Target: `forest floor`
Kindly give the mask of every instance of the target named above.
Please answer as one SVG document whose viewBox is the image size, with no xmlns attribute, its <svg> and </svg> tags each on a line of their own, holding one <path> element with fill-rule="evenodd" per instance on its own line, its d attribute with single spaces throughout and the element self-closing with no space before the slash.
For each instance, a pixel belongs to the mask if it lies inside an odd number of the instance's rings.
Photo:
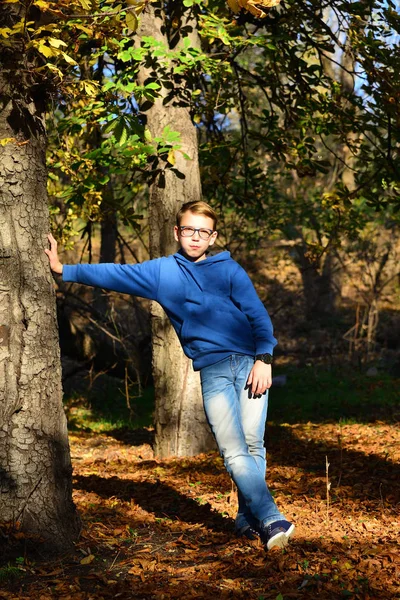
<svg viewBox="0 0 400 600">
<path fill-rule="evenodd" d="M 400 431 L 393 419 L 365 418 L 355 423 L 353 419 L 324 422 L 316 415 L 316 419 L 303 422 L 272 421 L 267 427 L 268 482 L 280 509 L 296 524 L 296 534 L 286 550 L 275 549 L 267 553 L 259 543 L 240 540 L 233 535 L 233 520 L 236 510 L 236 497 L 220 457 L 215 451 L 192 458 L 159 460 L 154 457 L 151 444 L 153 432 L 150 428 L 134 429 L 118 428 L 98 433 L 77 428 L 70 433 L 71 449 L 74 471 L 74 498 L 84 526 L 74 553 L 55 559 L 32 560 L 28 554 L 13 557 L 0 571 L 0 597 L 12 600 L 80 600 L 121 599 L 166 600 L 183 598 L 264 600 L 353 598 L 367 600 L 400 598 L 399 508 L 400 504 Z M 7 567 L 12 577 L 5 578 Z"/>
</svg>

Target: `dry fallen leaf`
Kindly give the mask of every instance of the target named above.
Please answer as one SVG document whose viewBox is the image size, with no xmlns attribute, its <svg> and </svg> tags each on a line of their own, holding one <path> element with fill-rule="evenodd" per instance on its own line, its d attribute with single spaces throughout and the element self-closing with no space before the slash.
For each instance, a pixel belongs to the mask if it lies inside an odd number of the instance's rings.
<svg viewBox="0 0 400 600">
<path fill-rule="evenodd" d="M 81 558 L 80 564 L 84 565 L 88 565 L 88 564 L 92 563 L 95 558 L 96 557 L 92 554 L 90 554 L 88 555 L 82 559 Z"/>
</svg>

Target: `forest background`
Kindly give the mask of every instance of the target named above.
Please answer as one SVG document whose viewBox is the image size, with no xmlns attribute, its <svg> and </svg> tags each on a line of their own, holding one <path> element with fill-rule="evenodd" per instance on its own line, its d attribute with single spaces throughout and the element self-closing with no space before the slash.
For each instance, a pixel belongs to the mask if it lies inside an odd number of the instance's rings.
<svg viewBox="0 0 400 600">
<path fill-rule="evenodd" d="M 304 506 L 292 504 L 309 533 L 315 525 L 305 506 L 315 498 L 317 522 L 325 508 L 319 500 L 326 494 L 326 525 L 334 517 L 346 529 L 340 512 L 350 501 L 359 510 L 370 539 L 380 527 L 388 540 L 397 499 L 393 422 L 398 421 L 399 331 L 399 4 L 391 1 L 182 2 L 5 0 L 1 8 L 1 208 L 13 206 L 23 193 L 30 200 L 28 184 L 40 169 L 46 147 L 47 190 L 39 188 L 40 197 L 50 204 L 51 227 L 64 249 L 63 262 L 135 262 L 176 251 L 171 235 L 176 210 L 182 202 L 203 197 L 220 215 L 218 248 L 227 249 L 248 271 L 273 320 L 278 340 L 275 389 L 270 415 L 276 425 L 275 446 L 283 440 L 296 449 L 299 466 L 276 454 L 287 466 L 270 471 L 278 491 L 292 479 Z M 153 489 L 154 468 L 159 469 L 155 486 L 162 485 L 164 504 L 153 506 L 152 528 L 165 514 L 193 521 L 190 503 L 176 510 L 177 497 L 166 488 L 174 485 L 174 470 L 186 472 L 185 462 L 169 463 L 169 456 L 195 455 L 212 447 L 201 413 L 199 386 L 158 308 L 147 301 L 56 282 L 64 398 L 77 460 L 83 460 L 81 473 L 76 464 L 78 491 L 74 493 L 82 515 L 86 519 L 86 540 L 100 531 L 91 525 L 93 494 L 105 498 L 105 522 L 112 532 L 113 519 L 121 518 L 123 545 L 140 539 L 146 549 L 146 519 L 142 513 L 132 534 L 121 509 L 116 518 L 109 513 L 116 496 L 123 505 L 133 493 L 116 484 L 111 490 L 91 462 L 98 444 L 111 472 L 123 479 L 125 449 L 106 449 L 104 433 L 128 445 L 153 439 L 154 451 L 146 443 L 127 457 L 128 463 L 147 456 L 151 483 L 136 482 L 137 503 L 149 508 L 157 494 Z M 248 571 L 233 577 L 244 550 L 233 550 L 232 572 L 218 590 L 210 590 L 203 597 L 194 582 L 191 593 L 204 598 L 207 594 L 245 594 L 250 571 L 253 597 L 279 597 L 280 590 L 300 596 L 298 582 L 328 596 L 394 597 L 396 583 L 394 552 L 360 545 L 350 561 L 353 550 L 337 532 L 324 547 L 324 563 L 310 559 L 316 547 L 299 546 L 300 558 L 269 565 L 275 573 L 269 591 L 260 583 L 260 564 L 245 561 Z M 36 230 L 28 212 L 13 219 L 15 234 L 8 247 L 7 227 L 2 229 L 1 266 L 6 268 L 15 246 L 25 314 L 20 319 L 24 328 L 34 327 L 24 287 L 33 264 L 44 271 L 45 219 Z M 221 483 L 219 459 L 191 459 L 196 478 L 186 481 L 192 496 L 191 486 L 204 487 L 197 504 L 210 503 L 209 527 L 225 532 L 213 511 L 233 516 L 227 483 Z M 17 540 L 36 528 L 25 518 L 31 503 L 40 505 L 36 479 L 21 480 L 26 489 L 12 526 L 23 528 Z M 336 507 L 329 507 L 328 473 L 325 493 L 322 491 L 321 458 L 327 449 L 336 456 Z M 151 554 L 162 536 L 130 577 L 141 579 L 143 596 L 158 597 L 147 576 L 157 582 Z M 10 393 L 12 427 L 4 427 L 11 448 L 18 422 L 40 437 Z M 342 568 L 347 574 L 345 583 L 337 574 L 330 552 L 345 557 Z M 75 539 L 79 525 L 65 514 L 63 532 Z M 370 475 L 369 483 L 348 466 L 357 460 Z M 53 513 L 37 529 L 58 532 Z M 37 573 L 27 557 L 11 568 Z M 225 498 L 211 497 L 208 486 L 224 488 Z M 95 558 L 94 552 L 82 546 L 89 566 Z M 180 597 L 168 575 L 171 597 Z M 123 560 L 108 559 L 124 573 Z M 7 285 L 0 288 L 7 308 Z M 44 409 L 31 402 L 33 415 Z M 16 463 L 6 454 L 11 474 Z M 20 450 L 29 451 L 26 434 Z M 322 584 L 319 573 L 332 573 Z M 329 423 L 312 430 L 310 423 Z"/>
<path fill-rule="evenodd" d="M 260 14 L 260 9 L 233 14 L 225 2 L 189 2 L 153 6 L 155 19 L 139 24 L 136 17 L 146 5 L 134 2 L 127 5 L 135 10 L 124 13 L 118 4 L 114 15 L 73 22 L 75 59 L 80 66 L 63 78 L 60 96 L 49 118 L 49 186 L 54 230 L 67 248 L 72 248 L 65 260 L 137 262 L 175 250 L 174 243 L 162 244 L 150 227 L 149 216 L 161 239 L 167 237 L 154 214 L 157 203 L 170 208 L 160 210 L 170 229 L 176 205 L 199 195 L 199 188 L 168 188 L 168 178 L 189 179 L 188 163 L 197 162 L 197 148 L 203 198 L 215 207 L 220 217 L 218 247 L 227 250 L 248 269 L 272 317 L 279 340 L 276 359 L 300 365 L 351 366 L 373 374 L 375 368 L 398 376 L 399 203 L 398 176 L 398 7 L 392 3 L 286 3 Z M 103 293 L 86 296 L 86 304 L 77 299 L 76 288 L 60 285 L 58 295 L 62 349 L 98 370 L 110 370 L 124 378 L 125 398 L 152 383 L 149 310 L 146 303 Z M 70 48 L 48 42 L 45 52 L 55 60 Z M 154 184 L 165 191 L 154 200 Z M 194 124 L 196 141 L 186 129 Z M 183 125 L 182 110 L 192 121 Z"/>
</svg>

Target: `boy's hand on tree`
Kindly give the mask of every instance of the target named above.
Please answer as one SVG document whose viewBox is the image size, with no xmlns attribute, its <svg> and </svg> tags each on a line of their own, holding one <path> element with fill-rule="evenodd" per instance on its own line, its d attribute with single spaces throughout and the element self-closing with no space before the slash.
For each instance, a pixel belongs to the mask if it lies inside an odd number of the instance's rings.
<svg viewBox="0 0 400 600">
<path fill-rule="evenodd" d="M 48 238 L 50 245 L 50 250 L 46 249 L 44 250 L 48 257 L 50 262 L 50 267 L 53 272 L 60 274 L 62 274 L 63 266 L 59 259 L 57 249 L 57 242 L 51 233 L 50 235 L 49 233 Z"/>
<path fill-rule="evenodd" d="M 263 394 L 266 390 L 270 388 L 272 384 L 272 365 L 265 363 L 257 359 L 249 375 L 247 382 L 247 386 L 255 396 Z"/>
</svg>

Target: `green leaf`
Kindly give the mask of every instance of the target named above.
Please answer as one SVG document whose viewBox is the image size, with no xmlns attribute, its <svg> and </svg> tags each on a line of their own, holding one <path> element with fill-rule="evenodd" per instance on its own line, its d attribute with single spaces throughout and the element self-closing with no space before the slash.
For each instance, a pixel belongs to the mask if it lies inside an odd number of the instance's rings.
<svg viewBox="0 0 400 600">
<path fill-rule="evenodd" d="M 122 52 L 118 55 L 119 60 L 124 61 L 122 62 L 127 62 L 131 60 L 131 53 L 127 50 Z"/>
<path fill-rule="evenodd" d="M 161 88 L 161 87 L 158 83 L 154 82 L 151 82 L 145 85 L 145 87 L 146 89 L 157 90 Z"/>
<path fill-rule="evenodd" d="M 125 119 L 121 117 L 117 119 L 117 123 L 114 132 L 114 137 L 115 137 L 118 144 L 121 145 L 125 144 L 128 136 L 128 130 Z"/>
<path fill-rule="evenodd" d="M 120 119 L 116 118 L 109 122 L 103 130 L 103 134 L 107 134 L 113 131 L 117 125 L 117 124 L 119 120 Z"/>
</svg>

